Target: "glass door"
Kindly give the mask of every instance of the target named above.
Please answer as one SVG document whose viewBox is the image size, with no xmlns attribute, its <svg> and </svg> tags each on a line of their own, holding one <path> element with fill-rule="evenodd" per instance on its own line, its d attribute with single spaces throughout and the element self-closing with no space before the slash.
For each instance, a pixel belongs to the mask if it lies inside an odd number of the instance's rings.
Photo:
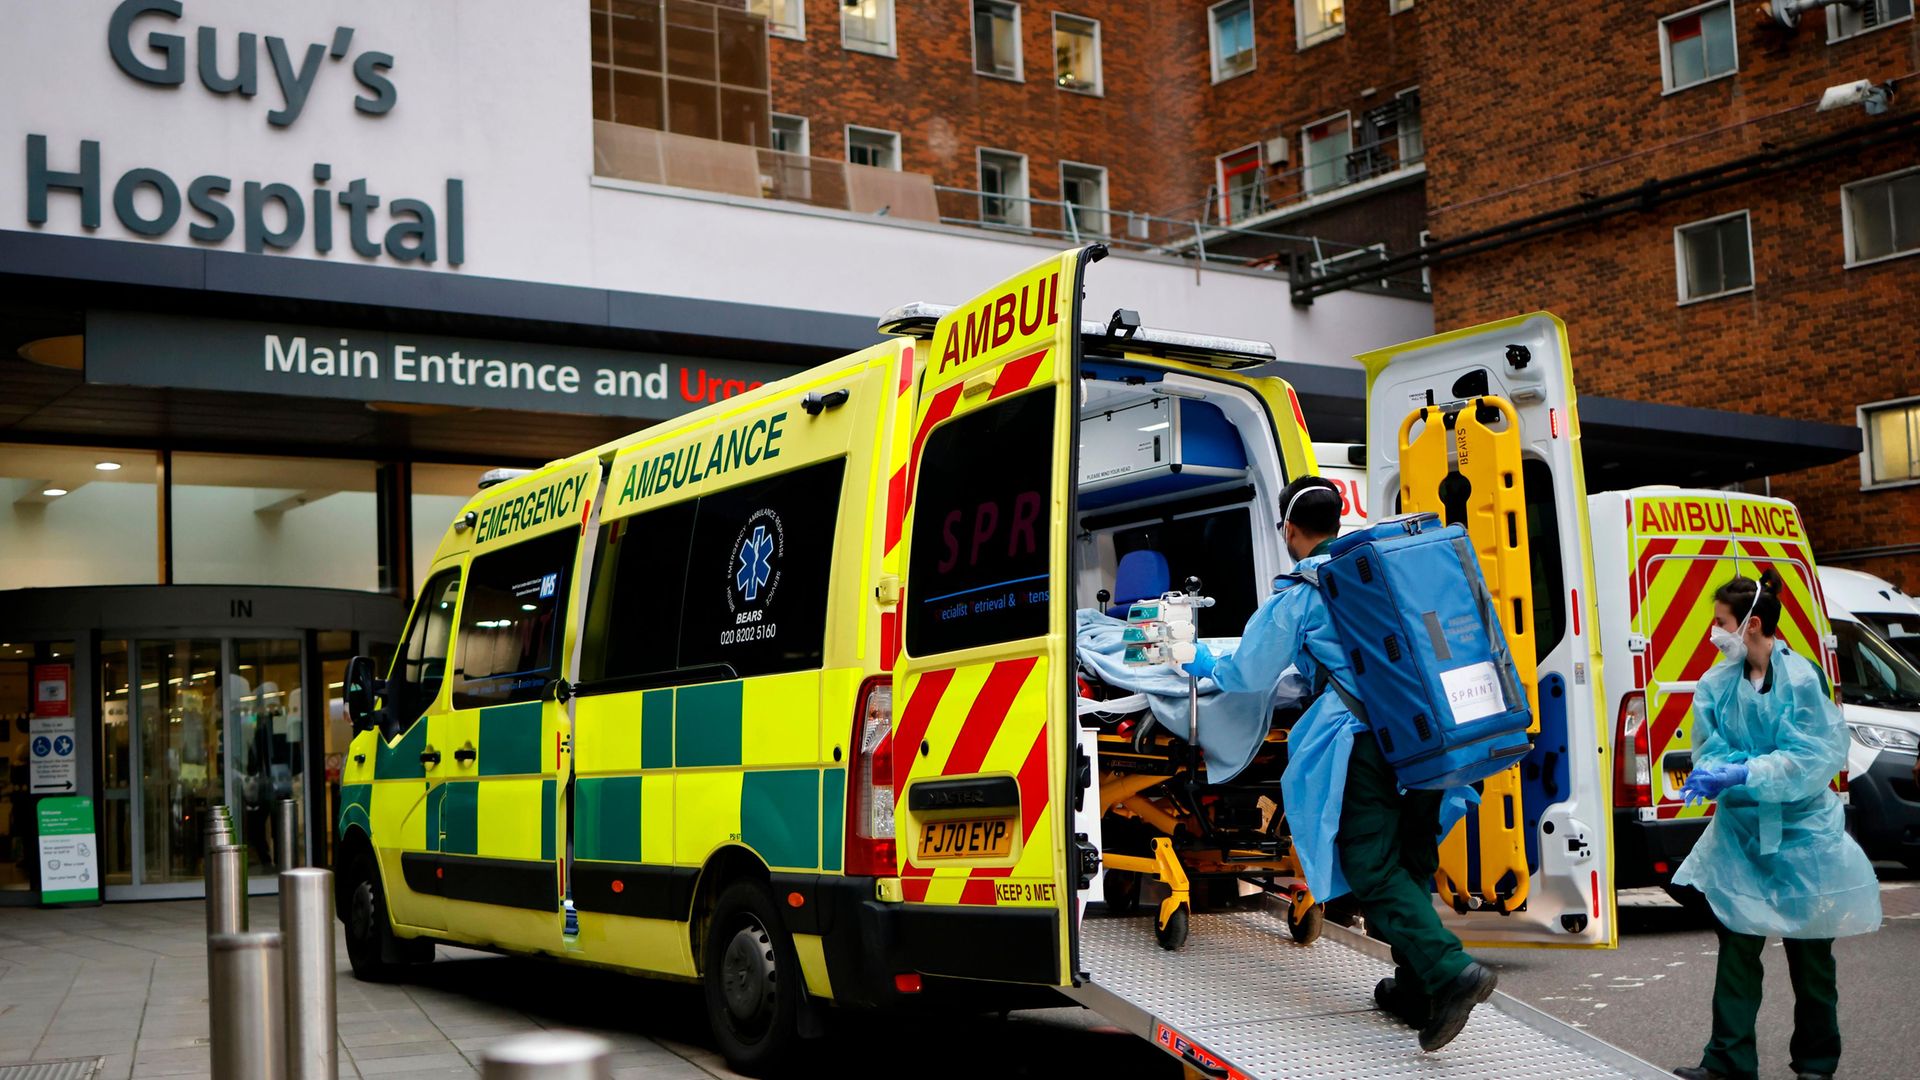
<svg viewBox="0 0 1920 1080">
<path fill-rule="evenodd" d="M 230 799 L 240 840 L 248 850 L 251 876 L 273 876 L 282 860 L 274 830 L 274 811 L 281 800 L 292 799 L 305 812 L 306 798 L 302 679 L 302 641 L 296 637 L 252 640 L 234 639 L 228 642 L 230 661 L 226 678 L 226 729 L 230 737 L 230 764 L 234 781 Z"/>
<path fill-rule="evenodd" d="M 102 785 L 96 811 L 100 838 L 100 869 L 103 883 L 109 887 L 122 887 L 134 884 L 134 852 L 139 847 L 134 835 L 134 792 L 139 771 L 133 748 L 134 736 L 132 718 L 136 690 L 133 665 L 133 643 L 124 638 L 103 640 L 99 646 L 100 730 L 98 742 L 101 765 Z"/>
<path fill-rule="evenodd" d="M 136 641 L 133 662 L 140 674 L 133 721 L 133 756 L 139 763 L 134 830 L 141 874 L 135 884 L 199 883 L 202 878 L 202 820 L 212 805 L 230 801 L 227 796 L 222 701 L 222 642 L 215 637 Z"/>
</svg>

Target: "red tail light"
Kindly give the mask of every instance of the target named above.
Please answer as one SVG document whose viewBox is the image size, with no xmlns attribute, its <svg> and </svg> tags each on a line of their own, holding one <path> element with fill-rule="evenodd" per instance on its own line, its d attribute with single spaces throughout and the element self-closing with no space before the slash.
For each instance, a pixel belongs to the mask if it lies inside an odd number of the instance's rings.
<svg viewBox="0 0 1920 1080">
<path fill-rule="evenodd" d="M 896 851 L 891 733 L 892 723 L 891 683 L 887 676 L 869 679 L 861 688 L 852 731 L 847 810 L 844 869 L 848 875 L 890 877 L 898 873 Z"/>
<path fill-rule="evenodd" d="M 1636 691 L 1627 695 L 1622 701 L 1618 721 L 1616 744 L 1618 758 L 1616 766 L 1615 805 L 1619 807 L 1648 807 L 1653 805 L 1650 736 L 1647 720 L 1644 693 Z"/>
</svg>

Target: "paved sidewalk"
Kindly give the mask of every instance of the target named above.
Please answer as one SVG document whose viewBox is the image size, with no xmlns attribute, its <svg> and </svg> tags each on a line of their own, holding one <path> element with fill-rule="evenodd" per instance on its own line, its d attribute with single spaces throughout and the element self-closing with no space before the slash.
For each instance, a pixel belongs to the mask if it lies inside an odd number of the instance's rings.
<svg viewBox="0 0 1920 1080">
<path fill-rule="evenodd" d="M 99 1080 L 207 1075 L 209 1066 L 204 907 L 197 901 L 114 904 L 92 909 L 0 909 L 0 1064 L 103 1057 Z M 404 985 L 358 983 L 349 972 L 343 941 L 336 939 L 342 1078 L 475 1077 L 484 1048 L 502 1038 L 544 1028 L 586 1030 L 608 1039 L 616 1049 L 614 1076 L 634 1080 L 698 1080 L 736 1076 L 709 1050 L 643 1032 L 705 1037 L 704 1019 L 691 989 L 594 972 L 571 980 L 556 978 L 556 968 L 448 947 Z M 277 898 L 256 896 L 249 907 L 252 930 L 277 926 Z"/>
</svg>

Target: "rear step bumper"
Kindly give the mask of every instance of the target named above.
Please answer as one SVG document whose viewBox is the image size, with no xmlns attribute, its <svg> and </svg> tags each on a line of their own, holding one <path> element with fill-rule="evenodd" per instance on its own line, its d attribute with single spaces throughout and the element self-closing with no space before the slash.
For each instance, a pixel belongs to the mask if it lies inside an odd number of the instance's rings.
<svg viewBox="0 0 1920 1080">
<path fill-rule="evenodd" d="M 1374 1008 L 1373 986 L 1393 970 L 1384 945 L 1333 926 L 1318 943 L 1303 949 L 1292 944 L 1279 910 L 1270 905 L 1258 910 L 1194 916 L 1189 943 L 1176 954 L 1159 949 L 1150 918 L 1089 918 L 1081 924 L 1081 960 L 1093 979 L 1065 992 L 1082 1004 L 1182 1059 L 1202 1075 L 1267 1080 L 1302 1076 L 1465 1078 L 1538 1076 L 1583 1080 L 1671 1077 L 1669 1073 L 1498 991 L 1453 1043 L 1433 1055 L 1421 1052 L 1414 1032 Z"/>
</svg>

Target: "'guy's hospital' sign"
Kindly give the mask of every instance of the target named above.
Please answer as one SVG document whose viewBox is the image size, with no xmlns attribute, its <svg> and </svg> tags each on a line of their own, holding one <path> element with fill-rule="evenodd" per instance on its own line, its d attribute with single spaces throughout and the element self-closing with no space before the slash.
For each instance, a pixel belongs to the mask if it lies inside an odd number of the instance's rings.
<svg viewBox="0 0 1920 1080">
<path fill-rule="evenodd" d="M 365 177 L 336 180 L 328 163 L 313 161 L 308 178 L 236 179 L 213 172 L 187 179 L 135 163 L 109 182 L 113 161 L 103 174 L 102 146 L 97 139 L 63 143 L 33 132 L 27 136 L 26 169 L 29 223 L 45 225 L 51 198 L 77 198 L 83 227 L 99 229 L 105 198 L 124 228 L 151 239 L 168 236 L 183 225 L 193 240 L 218 244 L 239 232 L 248 253 L 292 248 L 308 235 L 318 254 L 346 246 L 362 257 L 459 266 L 465 259 L 463 181 L 448 177 L 438 207 L 425 198 L 382 196 Z M 106 45 L 116 67 L 128 77 L 156 86 L 185 88 L 190 81 L 215 95 L 266 96 L 265 122 L 273 128 L 290 128 L 307 108 L 350 108 L 378 120 L 398 105 L 394 55 L 357 42 L 353 27 L 338 26 L 327 41 L 291 43 L 277 36 L 182 25 L 184 6 L 179 0 L 125 0 L 115 8 L 106 26 Z"/>
</svg>

